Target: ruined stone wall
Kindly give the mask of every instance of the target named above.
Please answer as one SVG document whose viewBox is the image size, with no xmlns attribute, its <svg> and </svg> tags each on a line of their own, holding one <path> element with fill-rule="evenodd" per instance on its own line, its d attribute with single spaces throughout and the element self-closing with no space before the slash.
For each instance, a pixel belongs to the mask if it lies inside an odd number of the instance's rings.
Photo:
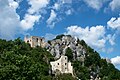
<svg viewBox="0 0 120 80">
<path fill-rule="evenodd" d="M 55 74 L 56 70 L 58 70 L 62 73 L 69 73 L 73 74 L 73 67 L 71 66 L 71 62 L 68 62 L 68 57 L 66 56 L 61 55 L 63 56 L 59 57 L 61 58 L 55 61 L 50 62 L 50 63 L 52 67 L 52 73 Z"/>
<path fill-rule="evenodd" d="M 27 35 L 24 39 L 25 42 L 30 44 L 32 48 L 33 47 L 39 46 L 44 47 L 45 47 L 46 43 L 45 44 L 45 39 L 40 37 L 34 36 L 27 37 Z"/>
</svg>

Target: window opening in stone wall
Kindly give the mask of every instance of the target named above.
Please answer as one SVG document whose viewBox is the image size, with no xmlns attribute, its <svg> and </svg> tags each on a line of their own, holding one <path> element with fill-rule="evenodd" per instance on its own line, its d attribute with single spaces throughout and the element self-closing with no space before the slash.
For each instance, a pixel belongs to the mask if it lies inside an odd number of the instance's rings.
<svg viewBox="0 0 120 80">
<path fill-rule="evenodd" d="M 36 38 L 36 42 L 38 42 L 38 38 Z"/>
<path fill-rule="evenodd" d="M 42 38 L 41 41 L 42 43 Z"/>
<path fill-rule="evenodd" d="M 65 65 L 67 64 L 66 62 Z"/>
<path fill-rule="evenodd" d="M 65 59 L 66 61 L 66 56 Z"/>
</svg>

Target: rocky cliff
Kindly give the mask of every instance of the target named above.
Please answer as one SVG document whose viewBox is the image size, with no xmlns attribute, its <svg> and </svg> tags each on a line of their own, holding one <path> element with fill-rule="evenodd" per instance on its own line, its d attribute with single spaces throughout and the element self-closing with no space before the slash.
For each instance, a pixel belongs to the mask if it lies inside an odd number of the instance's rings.
<svg viewBox="0 0 120 80">
<path fill-rule="evenodd" d="M 57 58 L 61 57 L 59 56 L 61 55 L 65 55 L 65 52 L 67 48 L 70 48 L 72 51 L 73 55 L 73 59 L 78 59 L 79 61 L 80 58 L 84 58 L 85 56 L 86 51 L 85 50 L 81 44 L 79 44 L 79 39 L 71 36 L 69 35 L 59 35 L 59 39 L 57 35 L 56 39 L 49 41 L 48 40 L 48 44 L 47 48 L 50 53 Z"/>
<path fill-rule="evenodd" d="M 116 72 L 119 70 L 115 69 L 114 65 L 109 62 L 105 59 L 101 59 L 101 56 L 100 58 L 99 53 L 86 44 L 83 40 L 79 40 L 78 38 L 70 36 L 71 35 L 58 35 L 55 39 L 48 41 L 48 45 L 46 46 L 47 50 L 48 51 L 57 59 L 62 55 L 67 55 L 69 60 L 71 61 L 74 69 L 74 74 L 76 77 L 76 78 L 84 80 L 88 79 L 95 80 L 100 80 L 112 79 L 114 78 L 110 78 L 114 75 L 111 74 L 113 74 L 112 70 L 114 70 Z M 118 71 L 118 74 L 113 76 L 116 77 L 119 75 L 120 75 Z"/>
</svg>

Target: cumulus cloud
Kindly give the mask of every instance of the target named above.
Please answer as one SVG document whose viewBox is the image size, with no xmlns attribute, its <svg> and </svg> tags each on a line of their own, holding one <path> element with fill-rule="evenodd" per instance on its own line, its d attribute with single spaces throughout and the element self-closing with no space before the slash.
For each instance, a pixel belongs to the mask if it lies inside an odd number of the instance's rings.
<svg viewBox="0 0 120 80">
<path fill-rule="evenodd" d="M 41 15 L 34 15 L 26 14 L 25 17 L 21 22 L 21 28 L 22 26 L 23 30 L 27 30 L 32 29 L 35 23 L 39 21 L 39 17 L 40 19 Z"/>
<path fill-rule="evenodd" d="M 71 9 L 72 9 L 72 0 L 59 0 L 55 2 L 52 8 L 56 10 L 57 11 L 62 11 L 62 13 L 66 13 L 64 12 L 67 11 Z"/>
<path fill-rule="evenodd" d="M 111 58 L 111 62 L 115 65 L 120 65 L 120 56 L 116 56 L 118 57 Z"/>
<path fill-rule="evenodd" d="M 35 23 L 39 22 L 39 21 L 42 16 L 41 14 L 43 13 L 45 6 L 46 8 L 49 3 L 49 0 L 28 0 L 28 4 L 30 5 L 29 9 L 28 9 L 26 14 L 25 15 L 23 20 L 21 20 L 21 27 L 26 31 L 30 29 L 33 29 L 33 27 L 35 24 Z"/>
<path fill-rule="evenodd" d="M 39 13 L 43 7 L 44 8 L 47 7 L 48 3 L 49 5 L 49 0 L 28 0 L 28 4 L 32 6 L 28 9 L 28 13 L 30 14 Z"/>
<path fill-rule="evenodd" d="M 108 33 L 107 38 L 108 40 L 111 45 L 115 45 L 115 42 L 116 34 L 113 35 L 109 34 Z"/>
<path fill-rule="evenodd" d="M 117 9 L 120 10 L 120 0 L 112 0 L 109 5 L 112 11 L 117 10 Z"/>
<path fill-rule="evenodd" d="M 21 34 L 22 32 L 22 28 L 21 30 L 20 23 L 19 16 L 16 12 L 16 8 L 17 8 L 19 4 L 16 2 L 12 0 L 7 1 L 9 0 L 0 0 L 0 5 L 1 3 L 0 8 L 0 12 L 1 10 L 0 15 L 0 25 L 1 23 L 0 28 L 0 38 L 7 39 L 11 39 L 16 38 L 14 37 L 18 34 Z"/>
<path fill-rule="evenodd" d="M 57 3 L 55 3 L 53 7 L 53 9 L 58 10 L 60 7 L 61 6 Z"/>
<path fill-rule="evenodd" d="M 113 32 L 114 30 L 114 34 L 109 34 L 108 33 L 107 38 L 109 42 L 112 46 L 115 45 L 115 39 L 117 38 L 120 28 L 120 17 L 116 18 L 117 17 L 112 17 L 107 23 L 107 25 L 108 29 L 112 29 Z"/>
<path fill-rule="evenodd" d="M 48 33 L 44 36 L 45 38 L 45 40 L 51 40 L 55 38 L 56 36 L 56 35 L 49 33 Z"/>
<path fill-rule="evenodd" d="M 9 39 L 14 39 L 16 35 L 21 34 L 25 33 L 23 32 L 33 28 L 34 24 L 39 21 L 40 17 L 41 19 L 41 14 L 39 13 L 40 9 L 42 9 L 46 7 L 48 5 L 49 1 L 50 0 L 28 0 L 28 3 L 30 6 L 27 13 L 25 15 L 23 19 L 23 20 L 20 21 L 20 17 L 16 12 L 16 10 L 19 6 L 19 2 L 23 1 L 21 0 L 16 0 L 18 1 L 10 0 L 0 0 L 1 5 L 0 6 L 0 24 L 1 22 L 0 29 L 0 38 Z"/>
<path fill-rule="evenodd" d="M 15 8 L 13 9 L 18 9 L 16 8 L 20 5 L 18 3 L 12 0 L 9 0 L 9 6 Z"/>
<path fill-rule="evenodd" d="M 57 15 L 54 10 L 51 10 L 51 12 L 50 16 L 47 21 L 47 25 L 52 28 L 54 27 L 56 20 L 55 22 Z"/>
<path fill-rule="evenodd" d="M 51 28 L 53 28 L 57 22 L 61 21 L 64 17 L 63 15 L 67 15 L 67 16 L 72 14 L 74 10 L 73 11 L 72 4 L 72 0 L 56 0 L 58 1 L 54 2 L 53 6 L 51 7 L 51 11 L 50 16 L 46 22 L 48 27 L 49 26 Z"/>
<path fill-rule="evenodd" d="M 107 22 L 108 27 L 112 28 L 113 29 L 120 29 L 120 17 L 117 18 L 113 17 Z"/>
<path fill-rule="evenodd" d="M 70 35 L 78 37 L 81 41 L 82 39 L 86 41 L 87 44 L 93 47 L 101 49 L 105 47 L 106 39 L 104 38 L 105 36 L 105 30 L 104 26 L 98 26 L 94 27 L 94 26 L 89 28 L 89 27 L 84 28 L 77 26 L 71 26 L 67 28 L 67 32 L 64 34 L 70 34 Z"/>
<path fill-rule="evenodd" d="M 110 0 L 83 0 L 88 6 L 96 10 L 100 10 L 98 9 L 102 8 L 103 4 L 108 1 Z"/>
</svg>

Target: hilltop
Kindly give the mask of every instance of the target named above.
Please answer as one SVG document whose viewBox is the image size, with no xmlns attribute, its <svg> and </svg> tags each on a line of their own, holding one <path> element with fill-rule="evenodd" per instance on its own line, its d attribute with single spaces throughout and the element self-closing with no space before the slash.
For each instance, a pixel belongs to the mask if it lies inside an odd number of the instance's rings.
<svg viewBox="0 0 120 80">
<path fill-rule="evenodd" d="M 33 48 L 29 45 L 31 44 L 26 43 L 19 38 L 18 38 L 13 41 L 12 40 L 8 41 L 0 39 L 0 79 L 3 80 L 8 80 L 12 79 L 19 80 L 75 80 L 79 79 L 84 80 L 91 80 L 89 79 L 96 80 L 120 80 L 120 72 L 118 69 L 117 70 L 113 64 L 105 59 L 102 59 L 97 51 L 96 51 L 86 44 L 84 40 L 80 40 L 69 35 L 57 35 L 55 39 L 48 41 L 46 46 L 43 48 L 39 46 L 37 46 Z M 55 75 L 51 74 L 51 67 L 50 62 L 59 59 L 61 55 L 63 55 L 67 56 L 69 61 L 71 61 L 73 67 L 73 71 L 74 77 L 71 76 L 71 74 L 61 74 Z"/>
</svg>

